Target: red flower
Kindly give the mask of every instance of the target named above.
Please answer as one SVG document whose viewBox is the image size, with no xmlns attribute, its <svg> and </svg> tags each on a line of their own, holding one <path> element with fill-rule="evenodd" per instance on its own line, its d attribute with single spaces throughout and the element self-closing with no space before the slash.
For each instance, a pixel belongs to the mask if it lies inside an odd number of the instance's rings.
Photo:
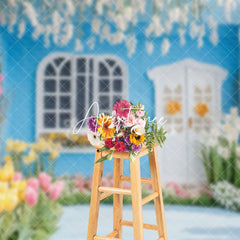
<svg viewBox="0 0 240 240">
<path fill-rule="evenodd" d="M 115 147 L 114 146 L 114 142 L 113 144 L 112 138 L 108 138 L 107 140 L 106 138 L 105 145 L 109 148 Z"/>
<path fill-rule="evenodd" d="M 121 141 L 120 141 L 116 143 L 115 148 L 117 152 L 124 152 L 125 148 L 125 146 L 123 142 Z"/>
</svg>

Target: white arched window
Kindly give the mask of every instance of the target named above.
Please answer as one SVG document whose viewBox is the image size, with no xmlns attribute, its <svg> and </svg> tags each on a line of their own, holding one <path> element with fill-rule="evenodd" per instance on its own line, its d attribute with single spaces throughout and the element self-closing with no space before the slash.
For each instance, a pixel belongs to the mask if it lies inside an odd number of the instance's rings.
<svg viewBox="0 0 240 240">
<path fill-rule="evenodd" d="M 119 57 L 112 55 L 87 55 L 79 56 L 63 53 L 55 53 L 46 57 L 39 65 L 37 73 L 37 86 L 36 90 L 37 94 L 36 109 L 36 131 L 37 137 L 45 133 L 64 132 L 71 132 L 75 124 L 84 118 L 89 108 L 95 100 L 99 103 L 100 112 L 110 114 L 114 103 L 121 99 L 127 99 L 128 95 L 127 84 L 127 69 L 125 64 Z M 86 123 L 82 130 L 86 130 Z M 89 114 L 91 116 L 92 110 Z"/>
</svg>

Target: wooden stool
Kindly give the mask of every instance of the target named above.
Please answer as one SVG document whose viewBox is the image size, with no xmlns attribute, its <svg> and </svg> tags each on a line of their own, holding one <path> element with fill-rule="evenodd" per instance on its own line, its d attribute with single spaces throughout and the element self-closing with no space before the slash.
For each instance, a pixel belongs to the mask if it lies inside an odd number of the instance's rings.
<svg viewBox="0 0 240 240">
<path fill-rule="evenodd" d="M 105 187 L 101 186 L 103 169 L 103 162 L 95 163 L 93 177 L 91 200 L 87 240 L 113 240 L 122 239 L 122 226 L 132 226 L 134 231 L 134 240 L 144 240 L 143 230 L 144 228 L 158 231 L 158 240 L 167 240 L 167 235 L 161 186 L 156 145 L 149 155 L 149 160 L 151 175 L 151 179 L 141 178 L 140 171 L 140 157 L 148 154 L 148 150 L 146 148 L 142 147 L 141 151 L 133 163 L 130 160 L 130 177 L 123 176 L 123 159 L 129 159 L 128 153 L 124 152 L 120 153 L 116 152 L 113 153 L 114 163 L 113 187 Z M 113 232 L 112 232 L 104 237 L 97 236 L 97 229 L 100 199 L 101 201 L 103 199 L 113 194 Z M 154 199 L 157 225 L 147 224 L 143 224 L 142 207 L 141 206 Z M 133 222 L 127 221 L 122 219 L 123 195 L 132 195 L 132 200 Z M 152 184 L 153 193 L 143 199 L 142 198 L 142 192 L 141 183 L 148 183 Z M 100 152 L 96 148 L 95 162 L 103 156 L 109 153 L 108 151 Z M 131 190 L 122 188 L 122 181 L 127 181 L 131 182 Z"/>
</svg>

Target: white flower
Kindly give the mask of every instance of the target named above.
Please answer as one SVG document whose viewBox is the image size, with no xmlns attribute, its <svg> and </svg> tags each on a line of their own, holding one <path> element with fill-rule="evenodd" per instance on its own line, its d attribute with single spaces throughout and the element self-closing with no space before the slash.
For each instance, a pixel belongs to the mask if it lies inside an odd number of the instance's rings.
<svg viewBox="0 0 240 240">
<path fill-rule="evenodd" d="M 217 29 L 213 29 L 213 31 L 211 33 L 210 37 L 210 41 L 211 41 L 213 45 L 217 45 L 218 43 L 218 36 Z"/>
<path fill-rule="evenodd" d="M 92 50 L 94 48 L 96 39 L 93 35 L 92 37 L 89 38 L 86 43 L 87 43 L 88 47 Z"/>
<path fill-rule="evenodd" d="M 87 134 L 88 138 L 89 141 L 91 145 L 96 146 L 101 145 L 103 143 L 100 139 L 100 136 L 98 132 L 95 133 L 89 130 Z"/>
<path fill-rule="evenodd" d="M 127 21 L 131 21 L 131 20 L 133 16 L 133 11 L 132 7 L 129 6 L 125 8 L 124 11 L 124 16 Z"/>
<path fill-rule="evenodd" d="M 153 43 L 151 42 L 153 41 L 147 41 L 146 44 L 146 49 L 148 54 L 152 54 L 154 47 Z"/>
<path fill-rule="evenodd" d="M 237 157 L 240 157 L 240 146 L 239 144 L 236 148 L 236 153 Z"/>
<path fill-rule="evenodd" d="M 73 0 L 65 0 L 65 2 L 67 7 L 67 11 L 71 17 L 72 16 L 73 16 L 75 12 L 75 7 L 72 1 Z"/>
<path fill-rule="evenodd" d="M 166 38 L 165 37 L 162 43 L 161 52 L 162 50 L 162 55 L 166 55 L 168 52 L 170 48 L 170 43 L 168 39 Z"/>
<path fill-rule="evenodd" d="M 137 135 L 141 135 L 145 134 L 145 130 L 144 126 L 140 125 L 136 125 L 131 128 L 131 132 L 135 132 Z"/>
<path fill-rule="evenodd" d="M 125 36 L 123 32 L 119 31 L 117 33 L 113 34 L 112 39 L 112 43 L 115 44 L 119 44 L 123 42 L 121 41 L 123 41 Z"/>
<path fill-rule="evenodd" d="M 186 43 L 185 36 L 186 30 L 183 28 L 179 28 L 178 31 L 180 39 L 180 43 L 182 46 Z"/>
<path fill-rule="evenodd" d="M 98 18 L 94 18 L 92 22 L 92 32 L 98 34 L 100 33 L 101 22 Z"/>
<path fill-rule="evenodd" d="M 33 26 L 37 26 L 38 22 L 37 18 L 37 14 L 34 7 L 33 6 L 30 2 L 28 2 L 24 1 L 23 4 L 24 8 L 25 6 L 25 10 L 24 10 L 26 15 L 29 19 L 32 25 Z"/>
<path fill-rule="evenodd" d="M 238 108 L 236 107 L 232 107 L 230 110 L 230 115 L 232 115 L 234 117 L 238 117 Z"/>
<path fill-rule="evenodd" d="M 194 22 L 193 22 L 190 27 L 190 35 L 192 39 L 196 38 L 199 32 L 199 28 L 200 29 L 198 25 Z"/>
<path fill-rule="evenodd" d="M 75 51 L 78 52 L 84 51 L 83 50 L 83 46 L 80 40 L 81 39 L 76 39 L 75 44 Z"/>
<path fill-rule="evenodd" d="M 19 32 L 18 33 L 18 38 L 21 38 L 25 32 L 26 27 L 25 22 L 24 20 L 21 20 L 18 27 Z"/>
<path fill-rule="evenodd" d="M 115 22 L 117 26 L 120 30 L 125 31 L 127 27 L 127 24 L 123 16 L 124 15 L 118 14 L 117 15 L 115 21 Z"/>
<path fill-rule="evenodd" d="M 33 34 L 32 35 L 33 39 L 37 40 L 42 33 L 43 35 L 45 28 L 44 30 L 44 26 L 42 24 L 38 24 L 35 28 Z"/>
</svg>

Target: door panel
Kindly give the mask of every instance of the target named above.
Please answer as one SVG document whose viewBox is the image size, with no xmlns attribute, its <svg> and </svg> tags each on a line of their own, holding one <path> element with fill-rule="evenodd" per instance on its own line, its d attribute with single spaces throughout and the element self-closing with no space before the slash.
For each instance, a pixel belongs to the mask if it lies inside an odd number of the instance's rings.
<svg viewBox="0 0 240 240">
<path fill-rule="evenodd" d="M 217 104 L 215 90 L 215 80 L 212 74 L 206 71 L 203 71 L 199 69 L 188 68 L 187 72 L 188 92 L 188 103 L 187 101 L 188 109 L 188 132 L 187 136 L 188 154 L 188 182 L 196 182 L 205 181 L 205 174 L 201 158 L 200 146 L 198 142 L 198 139 L 201 134 L 206 131 L 209 132 L 213 123 L 214 119 L 216 115 Z"/>
</svg>

